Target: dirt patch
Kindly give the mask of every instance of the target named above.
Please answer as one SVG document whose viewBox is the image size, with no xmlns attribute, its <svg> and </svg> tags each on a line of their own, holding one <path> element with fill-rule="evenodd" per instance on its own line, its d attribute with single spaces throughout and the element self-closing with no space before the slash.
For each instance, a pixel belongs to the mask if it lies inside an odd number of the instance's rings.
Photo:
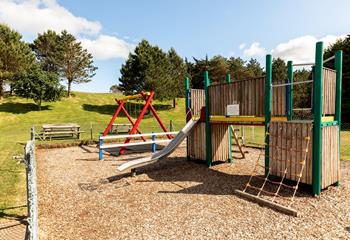
<svg viewBox="0 0 350 240">
<path fill-rule="evenodd" d="M 145 154 L 134 154 L 116 157 L 111 155 L 106 157 L 104 161 L 98 161 L 98 148 L 85 146 L 57 149 L 41 149 L 37 151 L 38 167 L 39 217 L 40 239 L 241 239 L 350 239 L 350 162 L 341 162 L 342 181 L 340 187 L 332 187 L 322 192 L 321 197 L 315 198 L 303 189 L 298 192 L 293 207 L 299 211 L 300 217 L 291 217 L 242 199 L 234 194 L 234 190 L 243 188 L 249 177 L 259 153 L 258 149 L 248 149 L 247 159 L 235 159 L 232 164 L 224 163 L 208 168 L 203 164 L 185 160 L 186 147 L 182 145 L 169 157 L 157 163 L 140 168 L 136 177 L 131 177 L 129 173 L 117 173 L 116 167 L 129 159 L 137 158 Z"/>
</svg>

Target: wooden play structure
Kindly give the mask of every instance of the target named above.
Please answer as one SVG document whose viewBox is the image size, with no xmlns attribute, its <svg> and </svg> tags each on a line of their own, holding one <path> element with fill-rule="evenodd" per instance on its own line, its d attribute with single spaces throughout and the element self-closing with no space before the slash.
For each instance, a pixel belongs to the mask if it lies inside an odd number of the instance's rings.
<svg viewBox="0 0 350 240">
<path fill-rule="evenodd" d="M 251 178 L 262 178 L 262 185 L 256 186 L 249 180 L 243 191 L 237 191 L 237 194 L 258 202 L 267 204 L 292 215 L 296 215 L 296 211 L 290 207 L 300 182 L 312 186 L 313 195 L 319 195 L 321 190 L 331 185 L 338 184 L 340 179 L 339 172 L 340 165 L 339 150 L 341 115 L 342 51 L 336 52 L 335 56 L 325 60 L 323 58 L 323 43 L 319 41 L 316 45 L 315 63 L 298 64 L 288 61 L 288 79 L 272 79 L 272 55 L 266 55 L 266 77 L 241 80 L 237 79 L 231 80 L 230 75 L 226 76 L 226 83 L 211 85 L 208 72 L 204 72 L 204 89 L 190 89 L 188 77 L 186 80 L 186 120 L 190 120 L 190 115 L 200 117 L 200 121 L 191 132 L 187 140 L 187 158 L 203 160 L 210 167 L 214 161 L 227 161 L 232 162 L 232 125 L 259 125 L 265 126 L 265 149 L 264 166 L 257 161 L 255 168 L 262 167 L 266 173 L 262 176 L 257 175 L 254 168 Z M 293 118 L 293 86 L 297 84 L 312 84 L 312 120 L 297 120 Z M 299 66 L 311 66 L 313 70 L 313 80 L 293 82 L 293 68 Z M 287 206 L 281 205 L 275 202 L 282 188 L 288 188 L 292 190 L 291 203 Z M 326 62 L 335 60 L 335 69 L 329 69 L 322 66 Z M 266 184 L 276 184 L 277 190 L 272 192 L 266 189 Z M 239 114 L 230 114 L 228 109 L 237 108 Z M 293 181 L 294 185 L 285 185 L 285 180 Z M 270 195 L 273 199 L 266 200 L 262 195 Z M 257 190 L 255 194 L 249 193 L 249 189 Z M 279 180 L 271 180 L 275 176 Z"/>
<path fill-rule="evenodd" d="M 178 132 L 169 132 L 156 111 L 151 102 L 153 98 L 155 93 L 153 92 L 142 92 L 138 94 L 128 96 L 118 99 L 116 98 L 115 100 L 118 106 L 109 123 L 99 139 L 99 159 L 102 160 L 103 158 L 103 150 L 108 149 L 117 148 L 120 154 L 125 153 L 126 147 L 131 146 L 143 145 L 148 144 L 152 144 L 152 149 L 154 149 L 156 143 L 162 143 L 171 141 L 173 138 L 173 134 L 176 134 Z M 148 110 L 149 110 L 156 119 L 160 126 L 164 132 L 162 133 L 147 133 L 143 134 L 139 128 L 141 121 Z M 126 117 L 132 126 L 128 134 L 124 135 L 106 135 L 111 132 L 111 130 L 121 112 L 123 112 Z M 133 119 L 126 109 L 125 106 L 129 100 L 134 100 L 137 99 L 143 99 L 145 102 L 139 113 L 139 114 L 136 120 Z M 103 144 L 104 139 L 125 139 L 124 143 L 120 144 Z M 165 140 L 155 140 L 156 136 L 160 135 L 164 135 L 169 139 Z M 131 143 L 129 142 L 134 138 L 141 138 L 144 142 Z M 152 137 L 152 141 L 147 141 L 145 137 Z"/>
</svg>

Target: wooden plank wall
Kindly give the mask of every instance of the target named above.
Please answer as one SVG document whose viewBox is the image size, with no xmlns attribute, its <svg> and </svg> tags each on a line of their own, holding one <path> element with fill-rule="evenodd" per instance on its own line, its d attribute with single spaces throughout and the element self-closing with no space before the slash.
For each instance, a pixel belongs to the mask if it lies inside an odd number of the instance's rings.
<svg viewBox="0 0 350 240">
<path fill-rule="evenodd" d="M 188 151 L 189 155 L 192 159 L 205 160 L 206 160 L 205 141 L 205 123 L 198 123 L 191 132 L 188 137 Z"/>
<path fill-rule="evenodd" d="M 286 168 L 287 170 L 286 179 L 297 181 L 302 165 L 299 163 L 304 160 L 306 153 L 306 164 L 304 167 L 301 180 L 302 183 L 312 184 L 312 123 L 290 122 L 271 122 L 270 129 L 270 174 L 276 176 L 282 177 Z M 308 148 L 308 153 L 304 152 L 307 146 L 307 141 L 305 138 L 309 136 L 311 139 Z"/>
<path fill-rule="evenodd" d="M 203 106 L 205 106 L 205 91 L 202 89 L 190 89 L 190 98 L 192 114 L 195 116 L 199 116 L 200 115 L 200 111 Z"/>
<path fill-rule="evenodd" d="M 230 104 L 240 104 L 240 115 L 259 116 L 264 116 L 264 105 L 265 99 L 264 90 L 265 78 L 263 77 L 245 80 L 235 81 L 229 83 L 213 85 L 209 87 L 210 109 L 210 115 L 226 115 L 226 106 Z M 272 96 L 273 100 L 272 113 L 275 116 L 285 116 L 285 87 L 279 87 L 277 88 L 273 88 Z"/>
<path fill-rule="evenodd" d="M 322 128 L 322 188 L 325 188 L 331 185 L 340 180 L 340 161 L 338 151 L 338 147 L 339 141 L 338 134 L 339 126 L 327 126 Z"/>
<path fill-rule="evenodd" d="M 212 136 L 212 161 L 227 161 L 229 158 L 229 153 L 230 149 L 229 142 L 229 136 L 228 125 L 216 124 L 211 126 Z M 205 131 L 205 123 L 198 123 L 190 134 L 188 138 L 188 146 L 189 156 L 193 159 L 206 160 L 206 154 Z"/>
<path fill-rule="evenodd" d="M 336 87 L 336 71 L 331 69 L 325 68 L 323 70 L 323 101 L 322 108 L 323 114 L 335 114 L 335 107 Z"/>
<path fill-rule="evenodd" d="M 212 146 L 212 155 L 213 153 L 212 160 L 215 161 L 227 161 L 229 158 L 230 152 L 229 154 L 230 149 L 229 142 L 229 131 L 228 129 L 229 125 L 219 124 L 212 124 L 211 126 Z"/>
</svg>

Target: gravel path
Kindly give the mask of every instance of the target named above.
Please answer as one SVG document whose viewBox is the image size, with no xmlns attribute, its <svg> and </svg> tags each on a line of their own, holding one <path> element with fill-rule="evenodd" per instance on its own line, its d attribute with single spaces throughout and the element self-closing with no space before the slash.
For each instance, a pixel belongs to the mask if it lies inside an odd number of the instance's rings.
<svg viewBox="0 0 350 240">
<path fill-rule="evenodd" d="M 341 162 L 342 179 L 340 187 L 331 187 L 323 192 L 320 198 L 313 198 L 304 190 L 297 194 L 293 207 L 300 212 L 300 217 L 291 217 L 242 199 L 233 193 L 235 189 L 242 189 L 248 179 L 259 153 L 257 149 L 248 149 L 247 159 L 240 160 L 235 159 L 233 164 L 224 163 L 216 165 L 209 169 L 203 164 L 185 160 L 185 145 L 178 148 L 170 157 L 159 162 L 139 169 L 136 178 L 127 173 L 121 174 L 116 172 L 116 167 L 128 158 L 133 159 L 141 154 L 135 154 L 117 157 L 107 156 L 105 161 L 99 161 L 97 148 L 84 146 L 58 149 L 41 149 L 37 151 L 38 166 L 39 216 L 40 239 L 350 239 L 350 162 Z"/>
</svg>

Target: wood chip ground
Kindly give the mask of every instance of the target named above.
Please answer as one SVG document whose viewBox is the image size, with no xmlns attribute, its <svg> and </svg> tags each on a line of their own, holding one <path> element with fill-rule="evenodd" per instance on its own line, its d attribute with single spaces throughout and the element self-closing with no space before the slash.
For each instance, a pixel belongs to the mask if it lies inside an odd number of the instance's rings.
<svg viewBox="0 0 350 240">
<path fill-rule="evenodd" d="M 331 187 L 322 192 L 321 198 L 312 197 L 308 191 L 301 189 L 298 193 L 292 207 L 300 213 L 300 217 L 291 217 L 240 198 L 234 194 L 234 189 L 243 189 L 251 173 L 259 153 L 258 149 L 248 149 L 247 158 L 242 160 L 234 159 L 232 164 L 227 163 L 219 164 L 209 168 L 202 164 L 185 160 L 186 146 L 182 145 L 169 157 L 157 163 L 140 168 L 136 177 L 131 177 L 129 173 L 117 173 L 116 167 L 129 159 L 139 158 L 141 154 L 133 154 L 116 157 L 108 155 L 104 161 L 98 161 L 98 151 L 95 146 L 37 150 L 39 205 L 39 217 L 40 239 L 213 239 L 350 239 L 350 162 L 341 162 L 342 181 L 339 187 Z M 284 203 L 288 199 L 279 199 Z"/>
</svg>

